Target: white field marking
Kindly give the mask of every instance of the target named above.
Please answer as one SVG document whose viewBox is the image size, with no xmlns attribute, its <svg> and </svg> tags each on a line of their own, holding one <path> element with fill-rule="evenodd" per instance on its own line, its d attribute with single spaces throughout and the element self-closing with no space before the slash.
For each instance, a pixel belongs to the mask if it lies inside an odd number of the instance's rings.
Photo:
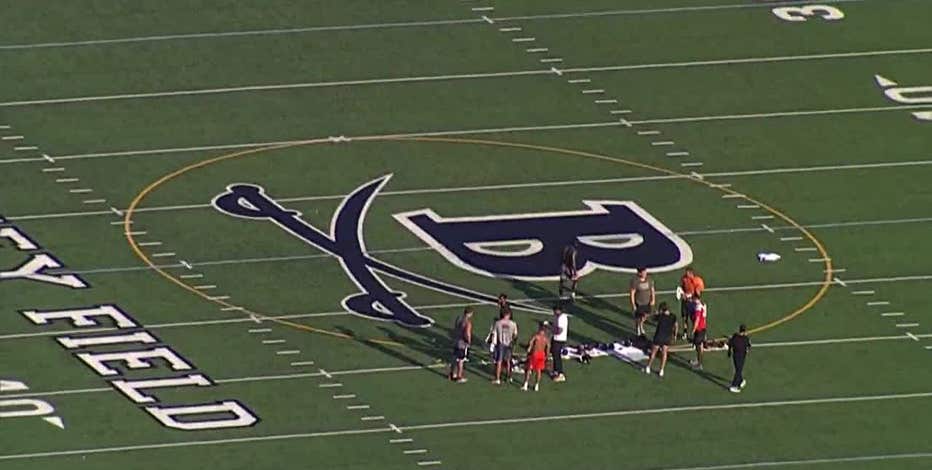
<svg viewBox="0 0 932 470">
<path fill-rule="evenodd" d="M 389 442 L 391 444 L 396 444 L 409 443 L 413 442 L 413 438 L 399 438 L 395 439 L 390 439 Z"/>
<path fill-rule="evenodd" d="M 38 150 L 38 146 L 14 146 L 14 151 L 29 151 Z"/>
<path fill-rule="evenodd" d="M 42 155 L 42 159 L 50 163 L 55 163 L 55 159 L 54 159 L 47 154 L 43 153 Z"/>
<path fill-rule="evenodd" d="M 791 237 L 782 237 L 781 236 L 780 241 L 786 242 L 793 241 L 799 241 L 803 240 L 803 237 L 799 236 L 793 236 Z"/>
<path fill-rule="evenodd" d="M 771 220 L 775 218 L 775 216 L 771 215 L 758 215 L 750 217 L 753 220 Z"/>
<path fill-rule="evenodd" d="M 70 188 L 69 193 L 76 194 L 82 194 L 89 193 L 93 192 L 93 190 L 89 188 L 77 188 L 75 189 L 71 189 Z"/>
<path fill-rule="evenodd" d="M 854 295 L 874 295 L 876 291 L 872 290 L 858 290 L 851 293 Z"/>
<path fill-rule="evenodd" d="M 289 365 L 293 367 L 297 367 L 310 366 L 314 365 L 314 361 L 294 361 L 296 362 L 291 362 Z"/>
<path fill-rule="evenodd" d="M 918 342 L 921 340 L 916 335 L 911 332 L 906 332 L 906 336 L 913 340 L 914 341 Z"/>
<path fill-rule="evenodd" d="M 890 301 L 871 301 L 866 303 L 869 306 L 885 306 L 890 305 Z"/>
<path fill-rule="evenodd" d="M 266 36 L 353 30 L 380 29 L 395 29 L 399 28 L 477 24 L 483 21 L 473 18 L 449 19 L 363 24 L 315 26 L 291 28 L 177 34 L 70 41 L 0 45 L 0 50 L 14 50 L 61 47 L 93 46 L 143 42 L 176 41 L 192 39 L 210 39 L 249 36 Z M 802 4 L 812 2 L 802 1 L 778 1 L 753 4 L 728 4 L 686 7 L 678 7 L 655 9 L 640 9 L 572 12 L 557 14 L 530 15 L 507 17 L 492 17 L 498 21 L 521 20 L 543 20 L 626 15 L 640 15 L 751 8 Z M 831 3 L 852 2 L 861 0 L 824 0 L 819 3 Z"/>
<path fill-rule="evenodd" d="M 159 253 L 155 253 L 151 255 L 154 258 L 168 257 L 172 257 L 176 255 L 176 253 L 174 252 L 161 252 Z"/>
<path fill-rule="evenodd" d="M 80 181 L 80 179 L 75 177 L 71 178 L 58 178 L 54 181 L 57 183 L 68 183 Z"/>
<path fill-rule="evenodd" d="M 126 232 L 127 235 L 135 236 L 139 236 L 146 235 L 147 233 L 147 231 L 129 231 L 131 232 Z"/>
<path fill-rule="evenodd" d="M 712 184 L 711 187 L 716 188 L 729 188 L 733 186 L 733 185 L 729 183 L 724 183 L 726 184 Z"/>
<path fill-rule="evenodd" d="M 761 224 L 761 227 L 770 233 L 775 233 L 775 230 L 766 224 Z"/>
<path fill-rule="evenodd" d="M 783 466 L 813 466 L 823 464 L 829 464 L 862 462 L 895 460 L 929 458 L 932 457 L 932 453 L 921 453 L 892 454 L 826 458 L 799 460 L 765 461 L 752 462 L 693 467 L 688 467 L 668 468 L 662 470 L 730 470 L 765 467 L 769 468 Z"/>
<path fill-rule="evenodd" d="M 511 41 L 514 42 L 519 43 L 532 42 L 536 40 L 536 38 L 534 37 L 520 37 L 518 38 L 512 38 Z"/>
<path fill-rule="evenodd" d="M 359 419 L 362 421 L 381 421 L 385 419 L 385 417 L 381 415 L 378 415 L 374 416 L 364 416 Z"/>
<path fill-rule="evenodd" d="M 674 145 L 674 141 L 656 141 L 651 143 L 652 146 L 670 146 Z M 635 123 L 635 121 L 630 121 L 631 123 Z"/>
<path fill-rule="evenodd" d="M 300 350 L 279 350 L 281 351 L 276 351 L 275 355 L 296 355 L 300 353 Z"/>
<path fill-rule="evenodd" d="M 195 289 L 202 290 L 207 290 L 216 289 L 218 285 L 205 284 L 207 285 L 200 285 L 194 286 Z"/>
<path fill-rule="evenodd" d="M 494 7 L 488 6 L 486 7 L 475 7 L 471 8 L 471 11 L 481 12 L 482 11 L 493 11 L 494 9 Z"/>
<path fill-rule="evenodd" d="M 22 140 L 24 139 L 24 136 L 20 135 L 13 135 L 9 136 L 5 136 L 1 138 L 0 139 L 1 140 L 7 141 Z"/>
<path fill-rule="evenodd" d="M 667 151 L 666 156 L 671 157 L 685 157 L 690 155 L 691 154 L 687 151 L 676 151 L 674 152 L 668 152 Z"/>
<path fill-rule="evenodd" d="M 408 455 L 413 455 L 424 454 L 428 453 L 428 449 L 412 449 L 408 450 L 403 450 L 403 454 Z"/>
<path fill-rule="evenodd" d="M 549 52 L 549 48 L 529 48 L 525 50 L 528 53 L 544 53 Z M 547 70 L 548 74 L 551 71 Z"/>
<path fill-rule="evenodd" d="M 141 242 L 137 245 L 146 247 L 147 246 L 160 246 L 164 243 L 163 242 L 157 241 L 152 241 L 148 242 Z"/>
<path fill-rule="evenodd" d="M 489 24 L 495 24 L 495 21 L 491 18 L 485 15 L 482 15 L 481 18 L 484 21 Z"/>
<path fill-rule="evenodd" d="M 110 208 L 111 212 L 112 212 L 119 217 L 123 217 L 123 212 L 115 207 L 111 206 Z"/>
<path fill-rule="evenodd" d="M 690 172 L 690 174 L 691 176 L 697 179 L 704 179 L 704 176 L 699 173 L 698 173 L 694 171 Z"/>
<path fill-rule="evenodd" d="M 932 109 L 932 105 L 924 104 L 920 105 L 903 105 L 875 107 L 843 108 L 778 112 L 753 113 L 747 114 L 719 115 L 684 117 L 662 118 L 637 121 L 632 120 L 631 123 L 636 125 L 649 124 L 659 124 L 703 122 L 709 121 L 732 120 L 764 119 L 773 118 L 829 115 L 894 111 L 917 109 Z"/>
<path fill-rule="evenodd" d="M 827 261 L 830 261 L 830 258 L 812 258 L 808 259 L 808 262 L 813 263 L 823 263 Z"/>
<path fill-rule="evenodd" d="M 287 342 L 283 339 L 274 339 L 272 340 L 264 340 L 263 339 L 262 344 L 281 344 Z"/>
<path fill-rule="evenodd" d="M 619 100 L 615 99 L 599 99 L 594 101 L 595 104 L 617 104 Z"/>
<path fill-rule="evenodd" d="M 261 318 L 257 315 L 253 314 L 250 314 L 249 317 L 253 322 L 257 324 L 261 324 L 262 322 Z"/>
<path fill-rule="evenodd" d="M 124 225 L 125 223 L 125 222 L 121 220 L 119 221 L 112 221 L 111 220 L 110 225 Z M 130 219 L 129 223 L 132 224 L 135 222 L 131 220 Z"/>
<path fill-rule="evenodd" d="M 766 290 L 821 286 L 823 281 L 810 281 L 736 286 L 712 287 L 705 289 L 710 292 L 738 292 L 758 290 Z M 245 317 L 234 318 L 142 325 L 143 328 L 152 329 L 179 328 L 244 323 L 251 322 L 251 318 Z M 101 327 L 103 328 L 85 328 L 68 330 L 10 334 L 0 335 L 0 340 L 22 339 L 70 334 L 117 331 L 117 328 Z M 932 274 L 928 275 L 918 275 L 844 280 L 845 284 L 855 284 L 896 283 L 918 281 L 932 281 Z M 268 316 L 269 319 L 293 319 L 327 317 L 351 315 L 342 310 L 338 311 Z M 420 310 L 428 310 L 458 308 L 482 304 L 474 302 L 458 302 L 452 303 L 420 305 L 413 307 Z M 619 292 L 584 296 L 580 298 L 615 298 L 627 296 L 629 292 Z M 514 299 L 521 302 L 536 301 L 544 302 L 558 300 L 554 297 Z M 675 293 L 671 290 L 661 290 L 656 293 L 662 295 L 670 295 Z M 242 310 L 242 307 L 232 307 L 231 310 Z M 836 276 L 836 282 L 840 280 Z"/>
<path fill-rule="evenodd" d="M 580 91 L 583 94 L 601 94 L 605 93 L 605 89 L 585 89 Z"/>
<path fill-rule="evenodd" d="M 932 350 L 932 346 L 925 346 L 925 349 L 928 350 Z"/>
<path fill-rule="evenodd" d="M 897 329 L 898 328 L 910 328 L 917 327 L 921 324 L 917 323 L 900 323 L 896 324 Z"/>
<path fill-rule="evenodd" d="M 761 207 L 757 204 L 740 204 L 736 206 L 739 209 L 757 209 Z"/>
<path fill-rule="evenodd" d="M 562 63 L 564 59 L 560 58 L 544 58 L 539 60 L 539 62 L 544 63 Z"/>
<path fill-rule="evenodd" d="M 193 268 L 193 266 L 188 262 L 184 260 L 180 260 L 181 265 L 187 269 L 190 270 L 194 269 Z"/>
<path fill-rule="evenodd" d="M 82 200 L 82 203 L 87 204 L 102 204 L 106 202 L 106 199 L 85 199 L 87 200 Z"/>
<path fill-rule="evenodd" d="M 650 135 L 657 135 L 661 134 L 661 131 L 657 130 L 644 130 L 642 131 L 637 131 L 637 135 L 641 136 Z"/>
<path fill-rule="evenodd" d="M 882 315 L 880 316 L 887 317 L 900 317 L 905 316 L 905 312 L 885 312 L 880 314 Z"/>
<path fill-rule="evenodd" d="M 347 404 L 346 409 L 351 410 L 366 410 L 371 408 L 371 406 L 369 405 L 348 405 Z"/>
<path fill-rule="evenodd" d="M 332 375 L 322 368 L 319 368 L 319 371 L 321 375 L 328 379 L 332 379 L 333 377 Z"/>
<path fill-rule="evenodd" d="M 799 252 L 812 252 L 817 251 L 817 248 L 813 247 L 798 247 L 794 248 L 794 251 Z"/>
<path fill-rule="evenodd" d="M 196 274 L 183 274 L 179 276 L 182 279 L 192 279 L 203 278 L 205 274 L 198 273 Z"/>
<path fill-rule="evenodd" d="M 633 111 L 626 109 L 622 109 L 620 110 L 612 110 L 611 109 L 610 114 L 629 114 Z"/>
<path fill-rule="evenodd" d="M 577 84 L 590 83 L 592 79 L 586 78 L 582 78 L 584 79 L 572 79 L 568 80 L 568 83 L 573 84 Z"/>
<path fill-rule="evenodd" d="M 746 198 L 746 194 L 734 193 L 729 193 L 722 195 L 721 198 L 725 199 L 729 199 Z M 710 176 L 712 175 L 708 175 L 706 176 Z"/>
<path fill-rule="evenodd" d="M 5 130 L 7 130 L 11 128 L 9 125 L 0 125 L 0 129 Z"/>
<path fill-rule="evenodd" d="M 833 279 L 834 281 L 843 287 L 847 287 L 847 283 L 840 278 L 836 276 Z"/>
<path fill-rule="evenodd" d="M 501 32 L 518 32 L 522 31 L 522 27 L 503 27 L 498 29 Z"/>
<path fill-rule="evenodd" d="M 680 164 L 681 167 L 696 167 L 703 166 L 703 162 L 685 162 Z"/>
<path fill-rule="evenodd" d="M 555 67 L 551 67 L 550 71 L 558 76 L 562 76 L 563 74 L 563 72 L 557 68 Z"/>
<path fill-rule="evenodd" d="M 220 295 L 218 296 L 212 296 L 208 297 L 208 299 L 216 301 L 221 300 L 227 300 L 231 298 L 229 295 Z"/>
<path fill-rule="evenodd" d="M 754 348 L 772 348 L 818 346 L 893 341 L 900 341 L 910 339 L 903 335 L 889 335 L 887 336 L 860 337 L 811 340 L 755 343 Z M 445 368 L 447 364 L 425 364 L 423 365 L 329 371 L 331 376 L 356 375 L 363 375 L 423 370 L 428 369 Z M 285 380 L 291 380 L 324 377 L 319 371 L 303 373 L 285 374 L 217 379 L 216 383 L 246 383 Z M 36 391 L 13 395 L 4 395 L 8 398 L 21 398 L 111 392 L 115 390 L 107 387 L 96 388 L 46 391 Z M 337 388 L 342 387 L 342 383 L 320 383 L 318 388 Z M 334 399 L 347 399 L 356 398 L 356 395 L 349 394 L 345 395 L 334 395 Z M 917 338 L 926 339 L 932 338 L 932 333 L 916 334 Z"/>
<path fill-rule="evenodd" d="M 244 307 L 232 306 L 228 307 L 224 307 L 219 310 L 223 311 L 237 311 L 244 310 Z"/>
<path fill-rule="evenodd" d="M 389 423 L 389 426 L 390 430 L 398 434 L 400 434 L 404 432 L 394 424 L 393 423 Z"/>
<path fill-rule="evenodd" d="M 334 394 L 336 395 L 332 395 L 332 398 L 337 400 L 346 399 L 352 399 L 356 398 L 356 394 Z"/>
<path fill-rule="evenodd" d="M 421 461 L 417 462 L 418 467 L 419 466 L 434 466 L 441 465 L 443 461 L 437 460 L 433 460 L 429 461 Z"/>
<path fill-rule="evenodd" d="M 268 333 L 272 331 L 270 328 L 260 328 L 256 329 L 247 329 L 248 333 L 253 334 L 257 334 Z"/>
<path fill-rule="evenodd" d="M 46 167 L 48 168 L 44 168 L 40 171 L 45 172 L 64 172 L 66 168 L 62 167 Z"/>
</svg>

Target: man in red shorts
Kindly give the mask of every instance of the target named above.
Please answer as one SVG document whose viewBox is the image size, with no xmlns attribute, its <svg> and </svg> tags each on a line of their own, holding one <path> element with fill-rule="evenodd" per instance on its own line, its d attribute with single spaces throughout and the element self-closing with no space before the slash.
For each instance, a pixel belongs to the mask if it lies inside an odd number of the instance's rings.
<svg viewBox="0 0 932 470">
<path fill-rule="evenodd" d="M 522 387 L 522 391 L 527 391 L 529 383 L 530 377 L 532 371 L 536 372 L 536 382 L 533 390 L 538 391 L 541 378 L 542 372 L 546 366 L 546 359 L 549 353 L 550 343 L 546 331 L 547 328 L 545 324 L 541 323 L 536 333 L 531 339 L 528 348 L 528 352 L 524 383 Z"/>
</svg>

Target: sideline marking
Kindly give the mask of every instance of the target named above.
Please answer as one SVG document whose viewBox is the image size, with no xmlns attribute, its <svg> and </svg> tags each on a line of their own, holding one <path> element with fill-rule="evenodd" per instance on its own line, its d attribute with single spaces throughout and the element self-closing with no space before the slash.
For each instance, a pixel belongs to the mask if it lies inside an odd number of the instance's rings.
<svg viewBox="0 0 932 470">
<path fill-rule="evenodd" d="M 926 398 L 932 397 L 932 391 L 918 393 L 841 397 L 775 401 L 686 406 L 662 408 L 625 410 L 580 414 L 551 415 L 547 416 L 437 423 L 403 426 L 396 426 L 403 431 L 427 430 L 529 423 L 534 422 L 552 422 L 660 414 L 712 411 L 734 409 L 778 408 L 793 406 L 845 403 L 855 403 Z M 390 427 L 313 432 L 208 440 L 145 444 L 29 453 L 0 455 L 0 460 L 11 460 L 61 456 L 122 452 L 140 450 L 256 442 L 353 435 L 395 433 Z"/>
<path fill-rule="evenodd" d="M 822 256 L 819 261 L 824 265 L 825 271 L 831 271 L 832 263 L 827 251 L 819 239 L 810 231 L 782 212 L 760 201 L 728 188 L 718 187 L 702 179 L 692 178 L 676 171 L 653 165 L 583 151 L 536 145 L 486 140 L 443 137 L 418 137 L 398 139 L 404 141 L 461 144 L 524 149 L 575 156 L 611 162 L 653 171 L 668 176 L 684 177 L 692 182 L 729 195 L 741 197 L 772 214 L 771 218 L 777 217 L 796 228 L 812 242 Z M 166 279 L 182 288 L 222 307 L 234 307 L 238 306 L 223 300 L 213 299 L 156 265 L 139 246 L 130 230 L 130 223 L 137 207 L 151 192 L 168 181 L 194 170 L 224 161 L 246 156 L 253 156 L 274 150 L 284 149 L 321 142 L 319 141 L 285 144 L 255 149 L 244 150 L 199 161 L 164 175 L 148 185 L 134 198 L 124 214 L 126 238 L 133 252 L 146 264 Z M 313 327 L 309 325 L 280 319 L 274 319 L 273 315 L 263 314 L 244 308 L 243 311 L 253 316 L 297 329 L 345 339 L 352 339 L 395 346 L 405 346 L 399 342 L 383 339 L 365 339 L 342 333 Z M 751 334 L 767 330 L 799 316 L 811 308 L 823 298 L 833 284 L 831 274 L 827 272 L 816 293 L 803 305 L 787 315 L 779 319 L 749 330 Z M 354 140 L 395 140 L 397 139 L 368 138 L 363 137 Z"/>
<path fill-rule="evenodd" d="M 825 458 L 800 460 L 765 461 L 695 467 L 680 467 L 664 469 L 665 470 L 730 470 L 763 467 L 793 466 L 808 465 L 861 462 L 890 460 L 913 459 L 928 458 L 932 457 L 932 452 L 918 453 L 890 454 L 848 457 Z"/>
</svg>

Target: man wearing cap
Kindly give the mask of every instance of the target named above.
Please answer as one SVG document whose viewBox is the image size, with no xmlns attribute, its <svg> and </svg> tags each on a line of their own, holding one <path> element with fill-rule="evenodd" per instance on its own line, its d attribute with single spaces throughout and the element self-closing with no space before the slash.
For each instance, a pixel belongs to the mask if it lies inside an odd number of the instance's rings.
<svg viewBox="0 0 932 470">
<path fill-rule="evenodd" d="M 746 381 L 743 376 L 743 370 L 746 358 L 751 348 L 751 343 L 747 333 L 747 325 L 741 324 L 738 332 L 731 337 L 728 342 L 728 353 L 731 357 L 733 361 L 735 372 L 729 391 L 739 394 L 746 385 Z"/>
</svg>

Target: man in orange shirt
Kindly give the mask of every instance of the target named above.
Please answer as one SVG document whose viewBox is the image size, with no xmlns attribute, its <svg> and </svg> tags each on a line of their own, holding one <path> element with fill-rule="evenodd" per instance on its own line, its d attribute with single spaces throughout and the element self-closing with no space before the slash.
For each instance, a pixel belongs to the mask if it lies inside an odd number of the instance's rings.
<svg viewBox="0 0 932 470">
<path fill-rule="evenodd" d="M 691 329 L 687 326 L 691 323 L 693 314 L 693 296 L 697 294 L 701 295 L 705 288 L 704 280 L 696 273 L 692 267 L 687 267 L 681 279 L 681 287 L 683 294 L 681 300 L 681 315 L 684 328 L 683 339 L 687 339 L 687 333 Z"/>
</svg>

